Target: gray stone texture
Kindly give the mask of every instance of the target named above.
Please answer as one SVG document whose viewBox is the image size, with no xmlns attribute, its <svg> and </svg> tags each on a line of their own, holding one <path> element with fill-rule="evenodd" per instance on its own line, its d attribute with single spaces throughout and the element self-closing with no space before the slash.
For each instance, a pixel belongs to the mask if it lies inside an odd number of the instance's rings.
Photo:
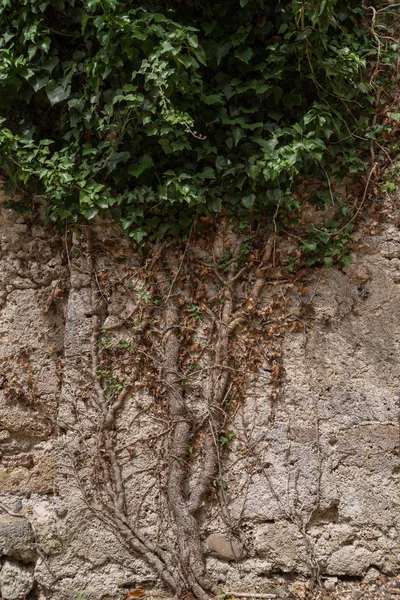
<svg viewBox="0 0 400 600">
<path fill-rule="evenodd" d="M 0 591 L 4 600 L 24 600 L 28 594 L 33 588 L 34 584 L 34 579 L 32 569 L 30 566 L 22 565 L 16 561 L 6 560 L 0 572 Z"/>
<path fill-rule="evenodd" d="M 207 548 L 212 555 L 222 560 L 233 561 L 238 560 L 243 557 L 243 553 L 242 549 L 239 545 L 236 540 L 232 539 L 228 539 L 220 535 L 216 534 L 212 534 L 207 538 L 206 542 Z"/>
<path fill-rule="evenodd" d="M 14 517 L 7 514 L 5 515 L 0 515 L 0 556 L 5 556 L 23 562 L 34 562 L 36 558 L 36 552 L 34 544 L 34 533 L 30 524 L 26 518 Z"/>
</svg>

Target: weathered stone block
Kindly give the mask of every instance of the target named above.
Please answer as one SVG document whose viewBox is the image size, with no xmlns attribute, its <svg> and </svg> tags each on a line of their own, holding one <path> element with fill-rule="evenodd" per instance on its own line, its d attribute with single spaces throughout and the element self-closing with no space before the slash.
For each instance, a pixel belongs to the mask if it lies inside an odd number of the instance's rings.
<svg viewBox="0 0 400 600">
<path fill-rule="evenodd" d="M 15 517 L 8 515 L 0 515 L 0 554 L 23 562 L 34 562 L 36 558 L 36 553 L 34 545 L 34 534 L 31 526 L 28 520 L 24 518 Z"/>
<path fill-rule="evenodd" d="M 308 573 L 309 569 L 307 565 L 309 558 L 306 551 L 303 538 L 299 528 L 297 528 L 293 523 L 284 522 L 271 523 L 258 528 L 255 537 L 255 549 L 258 556 L 266 556 L 271 562 L 273 570 L 287 572 L 294 571 Z"/>
<path fill-rule="evenodd" d="M 242 549 L 236 541 L 232 539 L 229 540 L 222 536 L 216 534 L 212 534 L 207 538 L 206 543 L 209 550 L 212 555 L 223 560 L 233 561 L 242 558 L 244 553 Z"/>
<path fill-rule="evenodd" d="M 377 562 L 375 554 L 363 547 L 356 547 L 353 545 L 345 545 L 332 554 L 328 563 L 327 571 L 332 574 L 339 575 L 347 575 L 349 576 L 358 575 L 365 573 L 370 565 Z"/>
<path fill-rule="evenodd" d="M 6 560 L 0 572 L 0 588 L 2 596 L 4 600 L 25 600 L 28 593 L 32 590 L 34 583 L 34 577 L 31 568 L 14 561 Z"/>
</svg>

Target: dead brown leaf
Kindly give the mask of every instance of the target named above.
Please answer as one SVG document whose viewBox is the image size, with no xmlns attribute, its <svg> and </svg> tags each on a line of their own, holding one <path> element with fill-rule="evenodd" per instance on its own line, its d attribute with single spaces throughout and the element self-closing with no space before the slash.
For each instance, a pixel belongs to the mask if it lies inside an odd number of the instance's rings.
<svg viewBox="0 0 400 600">
<path fill-rule="evenodd" d="M 135 598 L 141 598 L 145 596 L 146 595 L 146 591 L 142 589 L 138 588 L 130 591 L 129 591 L 126 597 L 126 600 L 131 600 Z"/>
</svg>

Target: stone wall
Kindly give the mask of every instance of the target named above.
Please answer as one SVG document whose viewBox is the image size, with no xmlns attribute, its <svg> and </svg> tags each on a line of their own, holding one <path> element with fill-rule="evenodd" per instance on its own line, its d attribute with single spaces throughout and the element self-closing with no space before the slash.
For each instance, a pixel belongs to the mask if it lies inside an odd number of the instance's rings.
<svg viewBox="0 0 400 600">
<path fill-rule="evenodd" d="M 391 575 L 400 572 L 400 386 L 398 368 L 400 349 L 400 231 L 391 210 L 376 234 L 361 233 L 347 272 L 331 269 L 308 274 L 307 291 L 302 297 L 302 327 L 284 336 L 279 387 L 273 382 L 267 359 L 261 372 L 246 376 L 247 396 L 231 417 L 229 428 L 236 433 L 223 455 L 224 496 L 205 508 L 201 526 L 209 571 L 223 592 L 232 589 L 267 591 L 270 577 L 315 575 L 363 578 L 381 573 Z M 130 588 L 161 589 L 156 575 L 139 559 L 132 556 L 104 522 L 100 522 L 82 490 L 82 480 L 74 476 L 74 464 L 90 445 L 96 421 L 87 393 L 91 384 L 88 368 L 93 312 L 90 278 L 85 271 L 84 257 L 69 256 L 61 234 L 43 224 L 29 222 L 3 205 L 0 223 L 0 548 L 2 559 L 0 586 L 4 600 L 35 598 L 41 600 L 92 599 L 123 598 Z M 118 447 L 124 449 L 123 468 L 131 509 L 144 534 L 157 539 L 162 513 L 162 482 L 157 481 L 155 464 L 162 460 L 163 423 L 148 417 L 154 404 L 151 394 L 142 389 L 129 397 L 118 419 Z M 109 287 L 107 320 L 111 324 L 130 312 L 135 300 L 118 283 L 137 265 L 129 244 L 117 231 L 114 255 L 97 256 L 102 265 L 113 264 L 114 274 Z M 112 333 L 116 341 L 129 339 L 129 331 Z M 168 543 L 168 532 L 163 531 L 163 544 Z"/>
</svg>

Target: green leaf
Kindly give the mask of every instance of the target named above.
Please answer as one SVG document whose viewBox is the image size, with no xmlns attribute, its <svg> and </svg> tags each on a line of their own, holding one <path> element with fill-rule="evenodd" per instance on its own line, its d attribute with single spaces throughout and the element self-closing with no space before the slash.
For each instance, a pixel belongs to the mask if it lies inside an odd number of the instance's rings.
<svg viewBox="0 0 400 600">
<path fill-rule="evenodd" d="M 103 14 L 104 15 L 100 15 L 95 18 L 94 18 L 93 22 L 94 26 L 98 29 L 100 29 L 102 28 L 104 23 L 105 23 L 105 15 Z"/>
<path fill-rule="evenodd" d="M 199 44 L 197 35 L 193 34 L 192 35 L 188 35 L 188 40 L 190 45 L 194 48 L 198 48 Z"/>
<path fill-rule="evenodd" d="M 240 58 L 238 59 L 247 64 L 248 64 L 250 60 L 254 53 L 253 52 L 252 48 L 248 47 L 247 48 L 241 49 L 237 49 L 234 54 L 235 57 Z"/>
<path fill-rule="evenodd" d="M 53 55 L 48 57 L 48 60 L 44 61 L 41 65 L 41 69 L 43 69 L 51 73 L 54 69 L 59 63 L 59 59 L 57 55 Z"/>
<path fill-rule="evenodd" d="M 231 42 L 227 42 L 223 44 L 218 46 L 216 50 L 215 54 L 217 61 L 217 63 L 219 66 L 222 60 L 229 52 L 232 47 L 232 43 Z"/>
<path fill-rule="evenodd" d="M 82 209 L 82 213 L 88 220 L 92 219 L 97 215 L 99 211 L 97 207 L 90 207 L 88 208 Z"/>
<path fill-rule="evenodd" d="M 65 100 L 69 98 L 71 91 L 71 86 L 67 85 L 65 88 L 63 84 L 58 84 L 54 81 L 50 81 L 46 86 L 45 90 L 48 98 L 52 106 Z"/>
<path fill-rule="evenodd" d="M 208 204 L 210 208 L 211 211 L 217 212 L 221 211 L 222 207 L 222 202 L 220 198 L 212 198 L 214 199 L 210 200 Z"/>
<path fill-rule="evenodd" d="M 37 77 L 31 79 L 29 83 L 30 83 L 35 92 L 36 92 L 43 88 L 48 83 L 49 79 L 49 75 L 46 75 Z"/>
<path fill-rule="evenodd" d="M 149 154 L 145 154 L 140 160 L 138 164 L 134 165 L 130 165 L 128 168 L 128 172 L 129 174 L 135 176 L 133 177 L 138 177 L 145 171 L 154 166 L 154 164 L 153 160 Z"/>
<path fill-rule="evenodd" d="M 193 52 L 196 58 L 201 64 L 206 65 L 207 63 L 206 54 L 204 50 L 201 46 L 197 46 L 199 47 L 193 49 Z"/>
<path fill-rule="evenodd" d="M 347 268 L 349 267 L 352 262 L 351 256 L 350 255 L 346 255 L 342 257 L 341 261 L 344 267 Z"/>
<path fill-rule="evenodd" d="M 252 179 L 257 179 L 258 175 L 259 175 L 260 171 L 259 167 L 256 165 L 251 165 L 249 168 L 249 174 Z"/>
<path fill-rule="evenodd" d="M 251 195 L 243 197 L 241 201 L 241 203 L 245 208 L 249 209 L 253 208 L 254 202 L 255 204 L 256 196 L 253 194 L 251 194 Z"/>
<path fill-rule="evenodd" d="M 87 24 L 90 18 L 92 18 L 89 14 L 85 14 L 83 17 L 81 25 L 81 31 L 82 35 L 84 34 Z"/>
<path fill-rule="evenodd" d="M 139 245 L 146 236 L 147 236 L 147 232 L 143 230 L 139 229 L 137 229 L 129 233 L 129 236 L 135 240 Z"/>
<path fill-rule="evenodd" d="M 205 167 L 200 175 L 203 179 L 215 179 L 215 170 L 210 167 Z"/>
<path fill-rule="evenodd" d="M 127 230 L 131 226 L 134 221 L 133 217 L 128 219 L 122 218 L 121 217 L 120 222 L 124 230 Z"/>
</svg>

